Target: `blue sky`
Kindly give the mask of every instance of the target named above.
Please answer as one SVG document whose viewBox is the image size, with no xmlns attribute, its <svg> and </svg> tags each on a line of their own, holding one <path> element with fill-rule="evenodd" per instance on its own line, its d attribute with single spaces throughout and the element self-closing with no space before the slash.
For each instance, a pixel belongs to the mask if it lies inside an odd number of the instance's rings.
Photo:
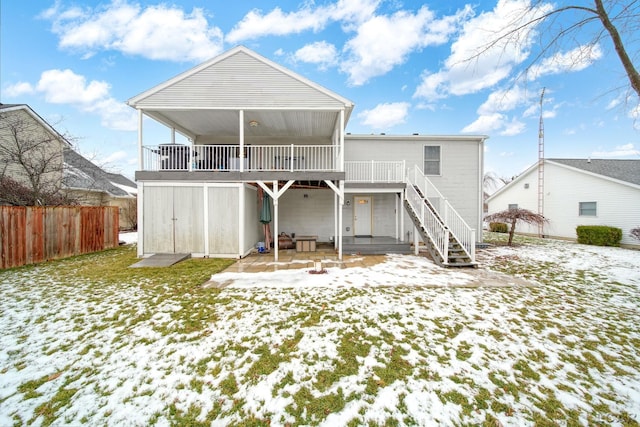
<svg viewBox="0 0 640 427">
<path fill-rule="evenodd" d="M 485 169 L 503 177 L 513 177 L 537 161 L 540 92 L 546 87 L 543 109 L 546 157 L 591 158 L 640 158 L 640 110 L 636 96 L 629 96 L 624 73 L 608 39 L 587 51 L 572 43 L 559 47 L 549 59 L 539 63 L 523 78 L 522 72 L 538 53 L 539 39 L 549 35 L 544 27 L 521 37 L 522 43 L 497 46 L 475 60 L 467 60 L 515 15 L 519 17 L 526 0 L 423 2 L 391 0 L 262 1 L 208 2 L 183 0 L 168 2 L 123 0 L 105 1 L 6 1 L 1 1 L 0 90 L 2 103 L 26 103 L 62 133 L 75 137 L 78 150 L 102 165 L 131 177 L 136 167 L 137 131 L 136 112 L 125 104 L 126 100 L 236 45 L 243 45 L 355 102 L 355 109 L 346 129 L 350 133 L 425 134 L 484 134 L 490 137 L 486 144 Z M 170 132 L 161 126 L 148 126 L 144 137 L 147 144 L 169 142 Z M 533 14 L 551 10 L 552 4 L 543 2 Z M 582 35 L 589 35 L 600 27 L 586 27 Z M 588 37 L 578 37 L 576 43 L 587 43 Z"/>
</svg>

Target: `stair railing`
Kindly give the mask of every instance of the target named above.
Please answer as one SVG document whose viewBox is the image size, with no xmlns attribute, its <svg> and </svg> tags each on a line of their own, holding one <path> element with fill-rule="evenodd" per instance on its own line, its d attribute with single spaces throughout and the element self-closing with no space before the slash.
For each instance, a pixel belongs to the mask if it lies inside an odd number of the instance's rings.
<svg viewBox="0 0 640 427">
<path fill-rule="evenodd" d="M 470 227 L 431 181 L 426 177 L 418 166 L 412 166 L 407 173 L 407 188 L 417 187 L 425 200 L 431 203 L 438 212 L 445 226 L 461 245 L 471 262 L 475 262 L 475 253 L 476 231 Z"/>
<path fill-rule="evenodd" d="M 410 206 L 423 228 L 423 232 L 427 235 L 436 251 L 440 256 L 444 263 L 448 263 L 448 252 L 449 230 L 444 225 L 433 211 L 427 207 L 422 196 L 421 196 L 413 185 L 408 185 L 406 191 L 406 200 Z"/>
</svg>

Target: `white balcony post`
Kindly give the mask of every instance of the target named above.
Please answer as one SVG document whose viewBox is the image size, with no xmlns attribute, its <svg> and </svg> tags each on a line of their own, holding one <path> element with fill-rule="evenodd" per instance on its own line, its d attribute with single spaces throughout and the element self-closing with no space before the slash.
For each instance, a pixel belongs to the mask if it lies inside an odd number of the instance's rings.
<svg viewBox="0 0 640 427">
<path fill-rule="evenodd" d="M 290 147 L 290 171 L 293 172 L 294 170 L 294 144 L 291 144 Z"/>
<path fill-rule="evenodd" d="M 144 170 L 143 149 L 143 115 L 142 110 L 138 110 L 138 170 Z"/>
<path fill-rule="evenodd" d="M 374 162 L 372 159 L 371 164 L 371 183 L 375 182 L 374 171 L 375 167 L 374 166 Z"/>
<path fill-rule="evenodd" d="M 345 116 L 345 112 L 344 108 L 340 110 L 340 127 L 339 132 L 340 142 L 340 146 L 338 171 L 344 172 L 344 136 Z"/>
<path fill-rule="evenodd" d="M 239 161 L 239 171 L 244 173 L 244 110 L 239 110 L 239 151 L 238 155 Z M 276 254 L 277 257 L 277 251 Z"/>
<path fill-rule="evenodd" d="M 476 243 L 475 245 L 476 239 L 476 230 L 472 228 L 471 233 L 470 252 L 472 262 L 475 262 L 475 255 Z"/>
<path fill-rule="evenodd" d="M 448 249 L 450 232 L 448 228 L 445 228 L 445 232 L 443 245 L 442 250 L 443 251 L 444 263 L 448 263 Z"/>
</svg>

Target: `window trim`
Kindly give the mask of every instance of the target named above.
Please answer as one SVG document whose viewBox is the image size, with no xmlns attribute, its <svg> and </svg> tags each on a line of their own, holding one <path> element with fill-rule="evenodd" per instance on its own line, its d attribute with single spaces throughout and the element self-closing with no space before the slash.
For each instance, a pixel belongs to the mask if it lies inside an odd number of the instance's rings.
<svg viewBox="0 0 640 427">
<path fill-rule="evenodd" d="M 423 159 L 422 164 L 423 172 L 425 176 L 442 176 L 442 145 L 438 144 L 424 144 L 423 147 Z M 438 147 L 438 160 L 432 159 L 426 159 L 426 147 Z M 437 163 L 438 167 L 438 173 L 427 173 L 426 163 L 428 162 Z"/>
<path fill-rule="evenodd" d="M 579 202 L 578 211 L 578 215 L 581 217 L 597 217 L 597 201 L 586 201 L 584 202 Z M 593 209 L 586 209 L 582 206 L 586 204 L 593 204 Z M 593 211 L 593 213 L 585 213 L 585 211 L 589 212 Z"/>
</svg>

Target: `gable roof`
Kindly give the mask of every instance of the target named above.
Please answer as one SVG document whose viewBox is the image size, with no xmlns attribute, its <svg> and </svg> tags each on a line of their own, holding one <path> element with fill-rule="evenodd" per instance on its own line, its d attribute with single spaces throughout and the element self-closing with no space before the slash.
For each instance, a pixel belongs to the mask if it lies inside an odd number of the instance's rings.
<svg viewBox="0 0 640 427">
<path fill-rule="evenodd" d="M 131 196 L 133 194 L 126 187 L 136 188 L 136 184 L 121 175 L 108 173 L 78 153 L 71 149 L 64 149 L 64 164 L 65 162 L 63 181 L 65 187 L 72 189 L 77 189 L 91 191 L 102 191 L 112 196 L 121 197 Z"/>
<path fill-rule="evenodd" d="M 21 110 L 25 112 L 38 122 L 44 129 L 50 133 L 56 138 L 65 143 L 69 146 L 71 146 L 71 143 L 45 120 L 38 114 L 27 104 L 6 104 L 0 103 L 0 113 L 10 112 L 15 111 L 19 111 Z"/>
<path fill-rule="evenodd" d="M 271 96 L 281 95 L 280 88 L 273 83 L 293 85 L 306 91 L 309 96 L 316 99 L 320 96 L 335 105 L 353 107 L 353 102 L 291 71 L 243 46 L 237 46 L 128 100 L 127 104 L 131 106 L 150 106 L 155 104 L 158 97 L 169 92 L 177 96 L 184 95 L 184 89 L 199 85 L 200 92 L 197 98 L 191 96 L 181 99 L 181 107 L 197 106 L 204 109 L 225 93 L 240 94 L 239 99 L 248 104 L 244 106 L 223 104 L 222 107 L 241 108 L 259 108 L 261 102 L 265 103 L 265 107 L 273 107 Z M 256 74 L 253 68 L 250 73 L 242 73 L 244 67 L 257 67 L 264 72 Z M 291 99 L 291 101 L 308 102 L 304 99 Z M 208 99 L 203 90 L 210 93 L 211 99 Z M 162 99 L 165 103 L 167 98 Z"/>
<path fill-rule="evenodd" d="M 341 109 L 345 111 L 345 124 L 349 118 L 354 106 L 353 102 L 279 65 L 243 46 L 238 46 L 129 99 L 127 104 L 159 122 L 196 141 L 201 136 L 237 136 L 239 132 L 239 111 L 244 111 L 245 137 L 296 137 L 307 136 L 330 137 L 334 133 Z M 261 126 L 249 127 L 248 122 L 256 122 Z"/>
<path fill-rule="evenodd" d="M 577 170 L 577 172 L 599 176 L 609 180 L 613 180 L 640 188 L 640 159 L 556 159 L 545 159 L 545 163 L 554 164 L 561 167 Z M 538 161 L 510 182 L 493 193 L 486 201 L 489 201 L 504 191 L 511 188 L 537 169 Z"/>
<path fill-rule="evenodd" d="M 595 174 L 638 185 L 640 185 L 640 159 L 547 159 L 547 161 L 556 163 L 571 167 Z"/>
</svg>

